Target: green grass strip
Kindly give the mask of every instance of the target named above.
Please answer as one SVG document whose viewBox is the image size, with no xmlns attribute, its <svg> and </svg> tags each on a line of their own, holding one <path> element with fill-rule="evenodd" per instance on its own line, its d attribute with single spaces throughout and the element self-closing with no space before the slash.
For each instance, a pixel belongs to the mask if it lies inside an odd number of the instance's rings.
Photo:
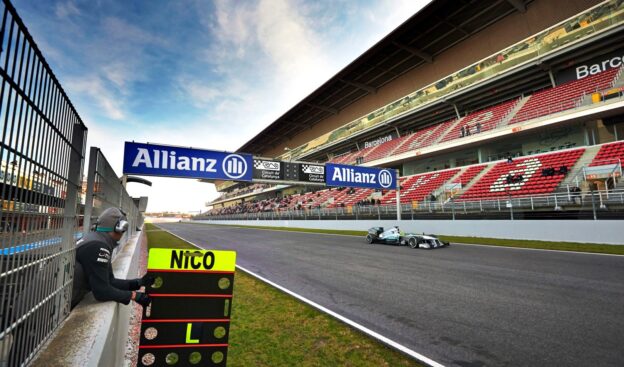
<svg viewBox="0 0 624 367">
<path fill-rule="evenodd" d="M 569 242 L 540 241 L 534 240 L 499 239 L 495 238 L 453 236 L 439 235 L 440 239 L 453 243 L 474 244 L 497 246 L 539 249 L 580 252 L 624 255 L 624 245 L 592 244 Z M 333 234 L 341 235 L 366 236 L 366 231 L 338 230 L 312 229 L 303 228 L 281 227 L 250 226 L 244 225 L 219 225 L 245 228 L 299 232 Z M 209 223 L 194 223 L 199 224 L 214 225 Z"/>
<path fill-rule="evenodd" d="M 241 271 L 237 271 L 235 280 L 227 366 L 420 366 L 416 361 L 370 338 L 356 330 Z M 151 224 L 145 224 L 149 247 L 176 248 L 196 248 L 190 244 Z"/>
</svg>

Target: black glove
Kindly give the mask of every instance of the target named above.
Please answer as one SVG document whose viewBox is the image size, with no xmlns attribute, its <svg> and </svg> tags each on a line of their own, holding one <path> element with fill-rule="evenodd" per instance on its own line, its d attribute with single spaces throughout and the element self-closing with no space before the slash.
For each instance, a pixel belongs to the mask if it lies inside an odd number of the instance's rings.
<svg viewBox="0 0 624 367">
<path fill-rule="evenodd" d="M 135 297 L 134 301 L 137 303 L 141 304 L 144 307 L 148 306 L 151 302 L 151 299 L 148 294 L 141 292 L 135 292 Z"/>
<path fill-rule="evenodd" d="M 146 273 L 143 277 L 139 279 L 139 287 L 143 286 L 148 287 L 154 284 L 156 277 L 155 275 L 150 273 Z"/>
</svg>

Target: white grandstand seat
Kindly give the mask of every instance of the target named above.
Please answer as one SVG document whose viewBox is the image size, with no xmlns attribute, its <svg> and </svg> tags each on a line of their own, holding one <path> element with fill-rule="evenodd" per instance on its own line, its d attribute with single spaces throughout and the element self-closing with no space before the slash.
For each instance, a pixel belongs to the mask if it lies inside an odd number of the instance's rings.
<svg viewBox="0 0 624 367">
<path fill-rule="evenodd" d="M 582 148 L 573 150 L 519 158 L 510 163 L 504 161 L 497 164 L 460 196 L 460 200 L 468 200 L 494 198 L 498 197 L 546 194 L 554 192 L 565 176 L 558 170 L 565 165 L 569 172 L 586 149 Z M 542 169 L 553 167 L 557 172 L 551 176 L 542 176 Z M 522 181 L 507 183 L 508 175 L 516 176 L 522 174 Z"/>
</svg>

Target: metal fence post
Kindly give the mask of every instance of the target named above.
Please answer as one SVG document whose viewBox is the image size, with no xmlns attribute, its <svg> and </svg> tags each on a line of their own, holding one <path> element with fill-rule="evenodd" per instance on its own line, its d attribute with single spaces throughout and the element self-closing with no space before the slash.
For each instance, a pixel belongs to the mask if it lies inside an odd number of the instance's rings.
<svg viewBox="0 0 624 367">
<path fill-rule="evenodd" d="M 452 214 L 452 220 L 455 220 L 455 209 L 454 200 L 455 199 L 451 198 L 451 202 Z M 464 204 L 465 206 L 465 203 Z"/>
<path fill-rule="evenodd" d="M 591 184 L 590 186 L 590 190 L 592 206 L 593 218 L 595 220 L 597 220 L 597 215 L 595 202 L 593 186 Z"/>
<path fill-rule="evenodd" d="M 86 128 L 81 124 L 74 124 L 70 153 L 69 172 L 64 212 L 63 245 L 63 250 L 73 249 L 75 245 L 74 231 L 77 225 L 77 209 L 79 202 L 79 193 L 82 186 L 82 171 L 84 155 L 84 149 L 86 141 Z M 57 294 L 57 306 L 55 314 L 55 323 L 57 323 L 69 313 L 71 302 L 71 281 L 73 281 L 74 251 L 66 253 L 61 262 L 59 260 L 57 271 L 58 276 L 57 281 L 57 289 L 68 287 L 68 292 L 63 291 Z"/>
<path fill-rule="evenodd" d="M 99 153 L 99 148 L 95 147 L 90 147 L 90 156 L 88 169 L 87 174 L 87 187 L 85 199 L 83 231 L 85 235 L 90 231 L 91 225 L 91 219 L 93 216 L 93 202 L 95 183 L 95 177 L 97 168 L 97 164 Z"/>
<path fill-rule="evenodd" d="M 510 216 L 510 220 L 512 220 L 513 221 L 514 219 L 513 204 L 511 195 L 509 195 L 509 202 Z"/>
</svg>

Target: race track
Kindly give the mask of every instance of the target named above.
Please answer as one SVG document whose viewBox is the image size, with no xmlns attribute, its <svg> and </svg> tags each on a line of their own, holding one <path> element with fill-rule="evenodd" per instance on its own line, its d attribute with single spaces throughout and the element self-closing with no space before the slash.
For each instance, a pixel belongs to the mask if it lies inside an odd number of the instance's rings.
<svg viewBox="0 0 624 367">
<path fill-rule="evenodd" d="M 415 250 L 405 247 L 366 244 L 363 238 L 225 227 L 196 224 L 158 224 L 177 235 L 206 249 L 225 249 L 237 251 L 237 264 L 352 320 L 444 365 L 455 366 L 621 366 L 624 360 L 624 256 L 612 256 L 517 249 L 483 246 L 458 245 L 436 250 Z"/>
</svg>

